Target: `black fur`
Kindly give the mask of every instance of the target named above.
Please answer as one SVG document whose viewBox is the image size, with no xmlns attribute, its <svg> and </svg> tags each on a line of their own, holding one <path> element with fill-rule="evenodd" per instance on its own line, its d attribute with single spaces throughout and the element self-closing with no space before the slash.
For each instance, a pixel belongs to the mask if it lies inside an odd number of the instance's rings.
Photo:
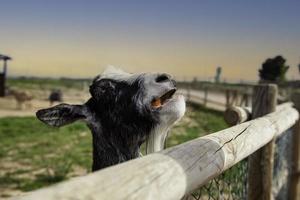
<svg viewBox="0 0 300 200">
<path fill-rule="evenodd" d="M 159 111 L 151 108 L 150 104 L 154 96 L 153 91 L 157 91 L 156 95 L 160 95 L 171 88 L 174 88 L 174 81 L 164 74 L 161 78 L 157 75 L 141 75 L 133 81 L 124 81 L 109 79 L 102 79 L 96 78 L 90 87 L 91 98 L 83 105 L 72 105 L 62 104 L 46 109 L 41 110 L 37 112 L 37 117 L 43 122 L 53 126 L 61 126 L 72 122 L 78 119 L 85 120 L 92 133 L 93 139 L 93 163 L 92 170 L 94 171 L 138 157 L 140 152 L 140 146 L 146 139 L 152 130 L 159 122 Z M 150 91 L 145 85 L 145 81 L 152 86 Z"/>
<path fill-rule="evenodd" d="M 92 97 L 86 104 L 93 116 L 93 121 L 87 123 L 93 133 L 93 171 L 115 164 L 138 157 L 140 150 L 140 146 L 145 140 L 147 136 L 146 133 L 150 133 L 151 130 L 158 121 L 158 117 L 156 112 L 151 110 L 149 106 L 138 103 L 143 101 L 143 91 L 141 88 L 140 79 L 137 79 L 134 83 L 130 84 L 123 82 L 119 82 L 111 80 L 101 80 L 92 84 L 90 90 Z"/>
</svg>

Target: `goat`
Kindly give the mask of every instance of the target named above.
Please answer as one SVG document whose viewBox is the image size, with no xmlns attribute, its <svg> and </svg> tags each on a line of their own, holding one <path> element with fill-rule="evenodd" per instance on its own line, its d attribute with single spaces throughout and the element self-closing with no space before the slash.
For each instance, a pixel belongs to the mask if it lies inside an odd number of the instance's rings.
<svg viewBox="0 0 300 200">
<path fill-rule="evenodd" d="M 17 103 L 16 109 L 22 109 L 23 106 L 21 105 L 25 104 L 25 106 L 30 107 L 31 107 L 31 101 L 33 98 L 33 96 L 23 91 L 19 91 L 14 89 L 9 89 L 8 91 L 8 95 L 12 95 L 15 99 Z"/>
<path fill-rule="evenodd" d="M 92 132 L 93 144 L 93 162 L 92 171 L 94 171 L 135 158 L 140 157 L 140 146 L 147 140 L 147 153 L 161 150 L 163 147 L 163 142 L 171 126 L 183 116 L 185 111 L 185 102 L 182 95 L 173 95 L 176 91 L 175 81 L 167 74 L 143 73 L 145 74 L 130 74 L 114 68 L 109 68 L 94 79 L 90 87 L 91 98 L 84 105 L 76 105 L 62 104 L 46 109 L 39 110 L 36 114 L 37 118 L 49 125 L 56 127 L 62 126 L 73 122 L 80 119 L 85 121 Z"/>
<path fill-rule="evenodd" d="M 54 102 L 62 102 L 62 94 L 61 90 L 55 90 L 51 91 L 51 92 L 48 98 L 50 103 L 50 106 L 52 106 Z"/>
</svg>

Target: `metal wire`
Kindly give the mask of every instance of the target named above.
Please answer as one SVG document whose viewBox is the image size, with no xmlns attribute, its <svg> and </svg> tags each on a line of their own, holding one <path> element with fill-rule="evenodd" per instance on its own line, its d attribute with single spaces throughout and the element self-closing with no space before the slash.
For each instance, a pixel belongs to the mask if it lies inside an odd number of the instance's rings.
<svg viewBox="0 0 300 200">
<path fill-rule="evenodd" d="M 186 200 L 241 200 L 246 199 L 247 195 L 247 183 L 248 165 L 248 161 L 249 160 L 245 159 L 222 174 L 197 190 L 190 195 L 184 198 Z M 274 199 L 279 200 L 289 199 L 288 194 L 289 196 L 289 185 L 292 172 L 292 139 L 292 128 L 275 140 L 276 141 L 274 159 L 274 166 L 272 186 L 272 192 Z"/>
<path fill-rule="evenodd" d="M 245 159 L 222 174 L 197 190 L 190 195 L 184 199 L 193 200 L 240 200 L 246 198 L 247 170 L 247 159 Z"/>
</svg>

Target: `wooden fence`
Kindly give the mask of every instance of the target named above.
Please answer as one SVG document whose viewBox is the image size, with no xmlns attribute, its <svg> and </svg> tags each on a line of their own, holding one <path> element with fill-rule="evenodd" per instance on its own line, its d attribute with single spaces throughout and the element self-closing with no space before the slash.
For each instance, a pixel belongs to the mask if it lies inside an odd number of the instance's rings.
<svg viewBox="0 0 300 200">
<path fill-rule="evenodd" d="M 186 100 L 194 103 L 198 103 L 211 108 L 223 111 L 230 107 L 235 106 L 240 106 L 251 107 L 252 103 L 253 89 L 255 85 L 244 84 L 244 85 L 240 84 L 239 86 L 229 85 L 223 86 L 220 84 L 209 84 L 193 82 L 184 82 L 186 83 L 181 82 L 178 86 L 180 88 L 179 92 L 186 96 Z M 284 94 L 277 94 L 277 102 L 285 102 L 286 100 L 285 96 L 290 96 L 292 88 L 284 87 L 280 87 L 280 93 L 286 93 Z"/>
<path fill-rule="evenodd" d="M 251 106 L 251 100 L 252 92 L 250 88 L 247 88 L 247 90 L 243 91 L 235 89 L 223 89 L 218 88 L 218 90 L 213 90 L 215 89 L 209 88 L 193 89 L 189 87 L 185 87 L 187 88 L 180 88 L 179 92 L 185 96 L 187 101 L 195 103 L 204 105 L 206 107 L 210 107 L 214 109 L 220 110 L 224 110 L 229 107 L 234 106 Z"/>
<path fill-rule="evenodd" d="M 294 125 L 298 123 L 295 130 L 295 150 L 294 155 L 296 162 L 293 169 L 295 176 L 292 181 L 294 182 L 291 192 L 295 198 L 299 193 L 299 175 L 300 170 L 299 157 L 300 153 L 299 148 L 299 114 L 297 110 L 293 108 L 291 103 L 276 108 L 276 86 L 268 85 L 256 87 L 254 92 L 253 105 L 251 112 L 252 120 L 236 125 L 224 130 L 201 137 L 168 149 L 95 172 L 83 177 L 78 177 L 51 187 L 34 191 L 16 199 L 50 200 L 63 199 L 180 199 L 191 192 L 205 184 L 245 158 L 251 155 L 249 163 L 255 172 L 252 178 L 258 179 L 255 184 L 262 179 L 264 184 L 259 189 L 258 193 L 252 188 L 257 188 L 252 179 L 248 180 L 249 189 L 248 194 L 248 199 L 272 199 L 272 195 L 270 190 L 272 178 L 271 171 L 273 142 L 275 138 L 283 134 Z M 296 106 L 299 110 L 300 97 L 296 95 Z M 264 156 L 254 156 L 259 153 Z M 256 170 L 260 171 L 258 176 Z M 262 149 L 262 152 L 256 150 Z"/>
</svg>

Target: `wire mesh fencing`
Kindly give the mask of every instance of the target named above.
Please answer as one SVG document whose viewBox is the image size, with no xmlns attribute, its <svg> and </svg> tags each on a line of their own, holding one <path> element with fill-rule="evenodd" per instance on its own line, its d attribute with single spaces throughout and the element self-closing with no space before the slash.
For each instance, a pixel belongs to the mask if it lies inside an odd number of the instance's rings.
<svg viewBox="0 0 300 200">
<path fill-rule="evenodd" d="M 240 200 L 247 199 L 247 186 L 248 164 L 248 160 L 247 158 L 242 161 L 228 170 L 223 173 L 189 195 L 184 198 L 186 200 Z M 275 151 L 274 156 L 273 174 L 272 189 L 272 194 L 275 200 L 284 200 L 289 199 L 289 195 L 290 181 L 292 173 L 292 167 L 293 163 L 292 158 L 292 136 L 293 132 L 290 128 L 287 132 L 276 139 Z"/>
<path fill-rule="evenodd" d="M 245 159 L 222 174 L 216 178 L 215 178 L 202 187 L 195 191 L 185 198 L 187 200 L 221 200 L 219 199 L 225 200 L 246 199 L 247 170 L 248 166 L 247 159 Z"/>
</svg>

